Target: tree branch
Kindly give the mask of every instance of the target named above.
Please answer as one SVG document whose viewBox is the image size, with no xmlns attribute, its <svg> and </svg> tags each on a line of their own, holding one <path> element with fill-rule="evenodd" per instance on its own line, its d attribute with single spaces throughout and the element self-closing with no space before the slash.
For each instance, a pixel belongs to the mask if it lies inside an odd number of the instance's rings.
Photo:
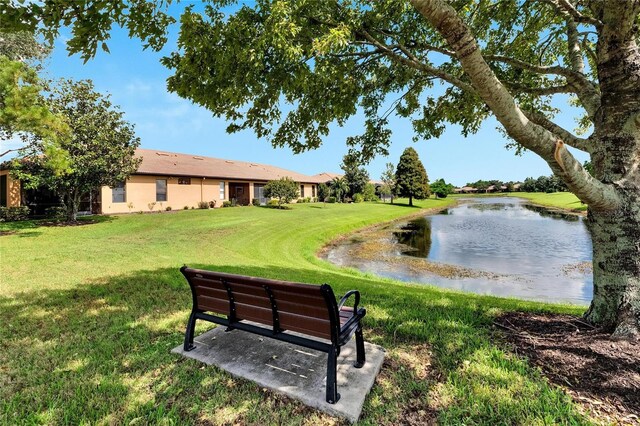
<svg viewBox="0 0 640 426">
<path fill-rule="evenodd" d="M 620 198 L 612 185 L 605 184 L 593 178 L 571 154 L 551 131 L 527 118 L 507 89 L 496 76 L 483 57 L 480 49 L 470 30 L 446 0 L 411 0 L 412 5 L 424 16 L 447 41 L 449 45 L 455 52 L 465 72 L 469 77 L 476 92 L 487 104 L 510 136 L 525 147 L 535 152 L 545 160 L 554 172 L 563 179 L 578 198 L 595 210 L 609 210 L 618 208 L 621 204 Z"/>
<path fill-rule="evenodd" d="M 542 96 L 550 95 L 562 93 L 574 93 L 574 89 L 570 85 L 566 84 L 561 86 L 539 87 L 531 87 L 512 82 L 503 82 L 507 87 L 513 91 L 524 93 L 532 94 Z"/>
<path fill-rule="evenodd" d="M 588 24 L 592 25 L 596 27 L 600 27 L 604 24 L 601 21 L 593 17 L 582 15 L 573 5 L 569 0 L 541 0 L 544 2 L 551 5 L 559 12 L 565 16 L 570 17 L 577 23 Z"/>
<path fill-rule="evenodd" d="M 489 61 L 496 61 L 508 64 L 518 68 L 539 74 L 553 74 L 562 76 L 566 78 L 570 89 L 568 92 L 572 92 L 576 94 L 582 103 L 590 117 L 594 116 L 597 110 L 600 105 L 601 99 L 599 91 L 595 85 L 582 73 L 560 66 L 546 66 L 536 65 L 520 60 L 500 55 L 485 55 L 485 59 Z M 549 93 L 540 93 L 544 95 Z"/>
<path fill-rule="evenodd" d="M 485 60 L 490 61 L 495 61 L 505 63 L 521 69 L 540 74 L 551 74 L 560 75 L 568 78 L 581 79 L 587 78 L 585 76 L 570 69 L 559 66 L 548 66 L 536 65 L 525 61 L 501 55 L 484 55 Z"/>
<path fill-rule="evenodd" d="M 563 172 L 564 178 L 570 190 L 591 208 L 598 210 L 611 210 L 616 209 L 620 206 L 621 202 L 620 198 L 616 191 L 614 186 L 610 184 L 604 184 L 592 176 L 584 168 L 569 152 L 564 145 L 563 141 L 559 139 L 555 143 L 554 157 Z"/>
<path fill-rule="evenodd" d="M 16 149 L 11 149 L 7 150 L 4 152 L 0 154 L 0 157 L 4 157 L 3 156 L 8 154 L 12 152 L 19 151 L 20 149 L 18 148 Z"/>
<path fill-rule="evenodd" d="M 420 61 L 414 55 L 410 54 L 408 57 L 400 55 L 394 51 L 388 46 L 380 42 L 363 29 L 364 30 L 360 30 L 361 34 L 373 45 L 384 52 L 390 59 L 428 74 L 429 75 L 437 77 L 463 90 L 475 93 L 473 86 L 448 73 L 437 68 L 426 64 Z M 403 51 L 402 53 L 406 55 Z"/>
<path fill-rule="evenodd" d="M 580 44 L 577 38 L 577 31 L 576 29 L 577 57 L 571 60 L 576 69 L 572 69 L 560 66 L 547 66 L 537 65 L 521 60 L 501 55 L 484 55 L 486 60 L 504 63 L 522 69 L 539 74 L 549 74 L 560 75 L 566 78 L 569 84 L 555 89 L 548 88 L 542 89 L 535 89 L 510 83 L 510 88 L 516 88 L 521 92 L 544 96 L 557 93 L 575 93 L 581 101 L 590 117 L 594 116 L 600 104 L 600 94 L 597 88 L 583 73 L 584 69 L 583 63 L 580 53 Z M 409 49 L 422 49 L 439 53 L 455 59 L 455 52 L 447 48 L 413 41 L 403 44 L 399 42 L 386 46 L 391 49 L 398 49 L 409 58 L 418 63 L 422 63 Z M 374 30 L 384 35 L 391 37 L 394 35 L 385 30 Z M 570 22 L 575 28 L 575 23 Z"/>
<path fill-rule="evenodd" d="M 543 127 L 556 135 L 568 145 L 579 150 L 590 153 L 593 153 L 594 147 L 591 140 L 577 137 L 567 130 L 548 119 L 544 114 L 534 111 L 523 110 L 523 112 L 529 120 Z"/>
<path fill-rule="evenodd" d="M 581 51 L 581 47 L 577 28 L 577 24 L 571 19 L 566 19 L 567 31 L 568 55 L 572 69 L 576 72 L 582 74 L 584 73 L 584 62 Z"/>
</svg>

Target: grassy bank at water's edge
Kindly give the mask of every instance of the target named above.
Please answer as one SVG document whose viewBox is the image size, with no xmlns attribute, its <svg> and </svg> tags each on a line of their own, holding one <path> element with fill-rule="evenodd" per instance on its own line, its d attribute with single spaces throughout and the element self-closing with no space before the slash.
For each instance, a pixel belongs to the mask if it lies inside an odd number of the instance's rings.
<svg viewBox="0 0 640 426">
<path fill-rule="evenodd" d="M 565 392 L 551 385 L 523 359 L 512 354 L 493 338 L 492 319 L 502 311 L 526 310 L 580 313 L 582 308 L 486 297 L 447 291 L 427 286 L 406 284 L 336 267 L 314 257 L 316 252 L 325 242 L 358 228 L 417 212 L 416 208 L 399 205 L 361 203 L 357 204 L 303 204 L 286 210 L 246 207 L 107 217 L 97 223 L 69 227 L 41 226 L 37 223 L 0 224 L 1 273 L 0 300 L 0 424 L 29 423 L 63 424 L 104 423 L 324 424 L 334 419 L 214 368 L 171 354 L 170 349 L 181 343 L 191 301 L 188 286 L 178 269 L 183 264 L 228 272 L 314 283 L 330 283 L 338 295 L 355 288 L 362 292 L 362 305 L 366 307 L 365 339 L 387 348 L 387 359 L 363 410 L 362 424 L 396 424 L 437 419 L 444 424 L 588 424 Z M 418 201 L 420 207 L 441 207 L 454 199 Z M 200 324 L 195 333 L 200 334 L 210 326 Z"/>
<path fill-rule="evenodd" d="M 587 205 L 582 203 L 573 193 L 567 192 L 544 193 L 522 192 L 514 192 L 510 193 L 482 194 L 457 194 L 451 197 L 456 198 L 473 197 L 510 196 L 517 197 L 526 199 L 535 204 L 548 207 L 557 208 L 570 211 L 579 212 L 586 212 L 587 208 Z"/>
</svg>

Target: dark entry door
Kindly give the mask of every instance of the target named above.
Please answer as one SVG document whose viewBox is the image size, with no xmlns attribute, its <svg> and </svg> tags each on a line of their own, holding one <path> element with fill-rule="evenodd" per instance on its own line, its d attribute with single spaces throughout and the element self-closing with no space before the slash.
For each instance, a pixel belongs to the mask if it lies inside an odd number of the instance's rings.
<svg viewBox="0 0 640 426">
<path fill-rule="evenodd" d="M 7 175 L 4 175 L 0 176 L 0 206 L 6 207 L 7 205 Z"/>
<path fill-rule="evenodd" d="M 232 200 L 235 200 L 236 204 L 241 205 L 249 205 L 249 184 L 231 183 L 230 185 L 230 189 Z"/>
</svg>

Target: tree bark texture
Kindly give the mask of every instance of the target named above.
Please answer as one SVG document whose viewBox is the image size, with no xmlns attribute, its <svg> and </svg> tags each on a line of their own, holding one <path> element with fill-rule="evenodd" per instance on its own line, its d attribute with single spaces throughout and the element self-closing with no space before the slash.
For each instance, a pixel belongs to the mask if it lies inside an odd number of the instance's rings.
<svg viewBox="0 0 640 426">
<path fill-rule="evenodd" d="M 64 196 L 66 211 L 67 221 L 72 223 L 77 221 L 77 213 L 79 208 L 80 200 L 80 194 L 74 191 L 70 191 Z"/>
</svg>

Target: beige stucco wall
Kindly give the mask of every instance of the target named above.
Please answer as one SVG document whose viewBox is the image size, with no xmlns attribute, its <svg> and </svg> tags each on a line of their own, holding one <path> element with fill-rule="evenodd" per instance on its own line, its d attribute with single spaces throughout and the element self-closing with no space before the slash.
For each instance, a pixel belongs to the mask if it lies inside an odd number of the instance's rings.
<svg viewBox="0 0 640 426">
<path fill-rule="evenodd" d="M 312 192 L 313 191 L 312 187 L 315 186 L 316 186 L 316 192 L 315 196 L 317 197 L 317 188 L 316 184 L 308 184 L 304 183 L 306 184 L 300 184 L 301 186 L 304 185 L 304 196 L 300 195 L 301 198 L 307 198 L 305 197 L 313 198 L 314 196 Z"/>
<path fill-rule="evenodd" d="M 181 210 L 184 206 L 197 208 L 200 201 L 216 201 L 216 208 L 221 207 L 224 200 L 229 200 L 229 181 L 225 181 L 225 198 L 221 201 L 219 187 L 220 180 L 194 177 L 191 178 L 191 185 L 179 185 L 177 177 L 138 175 L 132 175 L 126 183 L 126 201 L 122 203 L 112 203 L 112 189 L 106 186 L 102 187 L 100 192 L 101 200 L 101 213 L 106 214 L 158 211 L 170 207 L 174 210 Z M 167 179 L 167 202 L 156 202 L 156 179 Z M 312 197 L 312 186 L 317 184 L 305 184 L 305 197 Z M 249 203 L 254 197 L 254 181 L 249 181 Z M 248 181 L 232 180 L 232 182 L 246 182 Z M 267 182 L 257 182 L 263 184 Z"/>
<path fill-rule="evenodd" d="M 17 207 L 21 205 L 21 186 L 19 181 L 12 178 L 8 170 L 0 170 L 0 176 L 7 175 L 7 192 L 6 197 L 7 203 L 7 207 Z"/>
<path fill-rule="evenodd" d="M 173 210 L 183 209 L 185 206 L 197 208 L 200 201 L 216 201 L 216 207 L 221 207 L 219 180 L 192 177 L 190 185 L 178 184 L 178 177 L 134 175 L 126 182 L 126 201 L 122 203 L 112 203 L 112 191 L 110 187 L 105 186 L 101 188 L 101 213 L 107 214 L 137 212 L 141 211 L 145 212 L 163 210 L 170 206 Z M 156 202 L 156 179 L 167 179 L 167 201 Z M 225 182 L 225 197 L 228 197 L 228 182 Z"/>
</svg>

